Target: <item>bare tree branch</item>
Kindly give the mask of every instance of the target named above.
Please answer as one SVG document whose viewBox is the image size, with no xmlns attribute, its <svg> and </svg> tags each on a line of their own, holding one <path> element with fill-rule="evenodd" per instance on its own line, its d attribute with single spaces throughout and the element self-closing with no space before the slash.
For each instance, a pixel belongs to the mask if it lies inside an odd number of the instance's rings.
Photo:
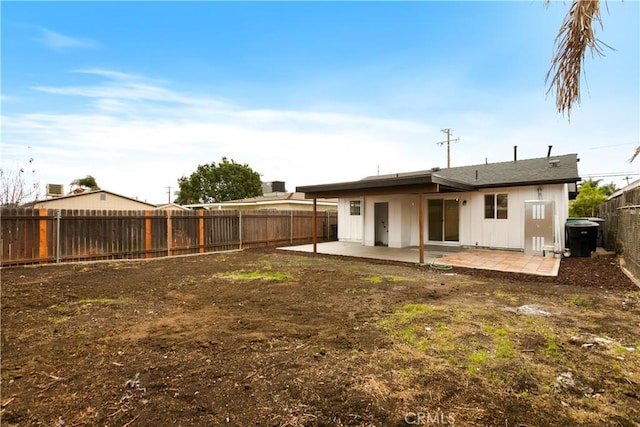
<svg viewBox="0 0 640 427">
<path fill-rule="evenodd" d="M 27 184 L 21 172 L 11 172 L 0 168 L 0 207 L 18 207 L 24 203 L 36 199 L 39 194 L 39 185 L 35 183 L 31 186 Z"/>
</svg>

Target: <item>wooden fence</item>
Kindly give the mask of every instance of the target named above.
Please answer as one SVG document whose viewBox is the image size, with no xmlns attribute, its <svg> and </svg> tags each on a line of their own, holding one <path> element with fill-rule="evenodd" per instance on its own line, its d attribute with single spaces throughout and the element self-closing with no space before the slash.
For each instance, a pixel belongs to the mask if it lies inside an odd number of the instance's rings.
<svg viewBox="0 0 640 427">
<path fill-rule="evenodd" d="M 88 260 L 132 258 L 147 258 L 247 248 L 302 244 L 311 242 L 313 235 L 313 212 L 307 211 L 128 211 L 17 209 L 2 208 L 0 212 L 0 237 L 2 244 L 2 266 Z M 337 212 L 317 212 L 316 234 L 318 241 L 337 240 Z"/>
<path fill-rule="evenodd" d="M 640 279 L 640 186 L 624 192 L 619 196 L 601 205 L 599 212 L 600 218 L 604 219 L 604 244 L 606 248 L 618 252 L 623 258 L 627 268 L 636 278 Z"/>
</svg>

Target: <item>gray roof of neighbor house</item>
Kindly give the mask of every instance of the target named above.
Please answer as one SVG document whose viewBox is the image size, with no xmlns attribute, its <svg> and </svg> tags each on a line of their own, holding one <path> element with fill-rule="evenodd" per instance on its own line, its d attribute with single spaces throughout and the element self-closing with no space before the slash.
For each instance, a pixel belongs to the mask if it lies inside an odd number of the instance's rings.
<svg viewBox="0 0 640 427">
<path fill-rule="evenodd" d="M 337 197 L 351 195 L 374 194 L 471 191 L 483 188 L 503 187 L 565 183 L 575 183 L 580 181 L 577 168 L 578 159 L 577 154 L 564 155 L 467 166 L 419 171 L 367 177 L 358 181 L 296 187 L 296 191 L 304 192 L 307 198 L 320 197 Z"/>
</svg>

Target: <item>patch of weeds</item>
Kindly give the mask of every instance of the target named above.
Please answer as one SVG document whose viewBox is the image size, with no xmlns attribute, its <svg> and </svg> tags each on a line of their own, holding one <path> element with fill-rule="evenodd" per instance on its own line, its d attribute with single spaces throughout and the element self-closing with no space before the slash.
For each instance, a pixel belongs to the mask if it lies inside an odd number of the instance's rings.
<svg viewBox="0 0 640 427">
<path fill-rule="evenodd" d="M 483 328 L 484 331 L 492 335 L 497 338 L 500 337 L 505 337 L 508 335 L 508 331 L 504 328 L 496 328 L 490 325 L 485 325 Z"/>
<path fill-rule="evenodd" d="M 259 260 L 258 261 L 259 266 L 260 264 L 262 270 L 266 270 L 268 271 L 272 270 L 272 265 L 270 260 L 268 259 L 261 259 Z"/>
<path fill-rule="evenodd" d="M 471 374 L 478 371 L 487 364 L 488 360 L 488 353 L 485 349 L 481 349 L 474 352 L 469 355 L 468 359 L 469 365 L 468 363 L 467 369 Z"/>
<path fill-rule="evenodd" d="M 498 341 L 496 348 L 496 356 L 501 359 L 509 359 L 516 353 L 511 342 L 509 339 L 502 337 Z"/>
<path fill-rule="evenodd" d="M 66 321 L 70 318 L 72 314 L 68 307 L 55 305 L 51 307 L 55 312 L 55 314 L 47 316 L 47 321 L 56 324 Z"/>
<path fill-rule="evenodd" d="M 77 338 L 82 339 L 89 339 L 93 338 L 93 335 L 89 332 L 81 329 L 77 329 L 75 334 Z"/>
<path fill-rule="evenodd" d="M 427 341 L 423 339 L 419 339 L 417 336 L 417 328 L 413 326 L 408 326 L 398 331 L 398 336 L 404 341 L 408 344 L 415 348 L 419 350 L 423 350 L 423 351 L 427 349 L 428 345 Z"/>
<path fill-rule="evenodd" d="M 395 312 L 394 316 L 399 323 L 404 324 L 408 323 L 420 315 L 432 314 L 433 310 L 429 307 L 423 304 L 407 304 L 400 310 Z"/>
<path fill-rule="evenodd" d="M 581 308 L 592 308 L 594 307 L 594 303 L 592 299 L 588 297 L 580 295 L 575 295 L 571 297 L 570 297 L 569 301 L 571 304 Z"/>
<path fill-rule="evenodd" d="M 554 340 L 549 340 L 546 345 L 545 352 L 547 355 L 553 358 L 557 358 L 561 357 L 561 351 L 559 347 Z"/>
<path fill-rule="evenodd" d="M 446 324 L 442 322 L 438 322 L 435 328 L 437 332 L 443 332 L 448 330 L 446 329 L 448 329 Z"/>
<path fill-rule="evenodd" d="M 379 276 L 371 276 L 373 277 L 369 277 L 365 280 L 372 284 L 378 284 L 382 283 L 382 278 Z"/>
<path fill-rule="evenodd" d="M 184 279 L 183 278 L 182 284 L 190 285 L 194 285 L 197 283 L 196 279 L 190 276 L 189 276 Z"/>
<path fill-rule="evenodd" d="M 614 355 L 619 356 L 621 356 L 628 355 L 630 352 L 627 348 L 619 344 L 617 344 L 613 349 L 613 351 Z"/>
<path fill-rule="evenodd" d="M 287 281 L 292 280 L 292 276 L 288 273 L 277 272 L 256 270 L 250 272 L 246 272 L 243 270 L 229 273 L 223 273 L 219 275 L 225 277 L 230 277 L 236 279 L 243 279 L 248 280 L 257 279 L 268 280 Z"/>
<path fill-rule="evenodd" d="M 349 288 L 344 291 L 345 293 L 358 294 L 365 294 L 369 292 L 370 290 L 367 288 L 362 288 L 352 287 L 354 288 Z"/>
<path fill-rule="evenodd" d="M 411 371 L 410 371 L 406 369 L 400 369 L 396 371 L 397 374 L 402 377 L 407 378 L 411 376 Z"/>
</svg>

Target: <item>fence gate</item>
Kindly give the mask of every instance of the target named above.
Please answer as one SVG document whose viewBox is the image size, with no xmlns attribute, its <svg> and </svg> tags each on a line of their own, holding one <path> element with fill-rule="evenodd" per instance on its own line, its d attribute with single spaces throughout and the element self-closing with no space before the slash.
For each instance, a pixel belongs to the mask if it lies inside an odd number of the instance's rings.
<svg viewBox="0 0 640 427">
<path fill-rule="evenodd" d="M 543 255 L 543 247 L 554 245 L 554 228 L 553 223 L 554 213 L 554 209 L 553 201 L 549 200 L 524 201 L 525 207 L 524 234 L 525 240 L 524 251 L 525 255 Z"/>
</svg>

